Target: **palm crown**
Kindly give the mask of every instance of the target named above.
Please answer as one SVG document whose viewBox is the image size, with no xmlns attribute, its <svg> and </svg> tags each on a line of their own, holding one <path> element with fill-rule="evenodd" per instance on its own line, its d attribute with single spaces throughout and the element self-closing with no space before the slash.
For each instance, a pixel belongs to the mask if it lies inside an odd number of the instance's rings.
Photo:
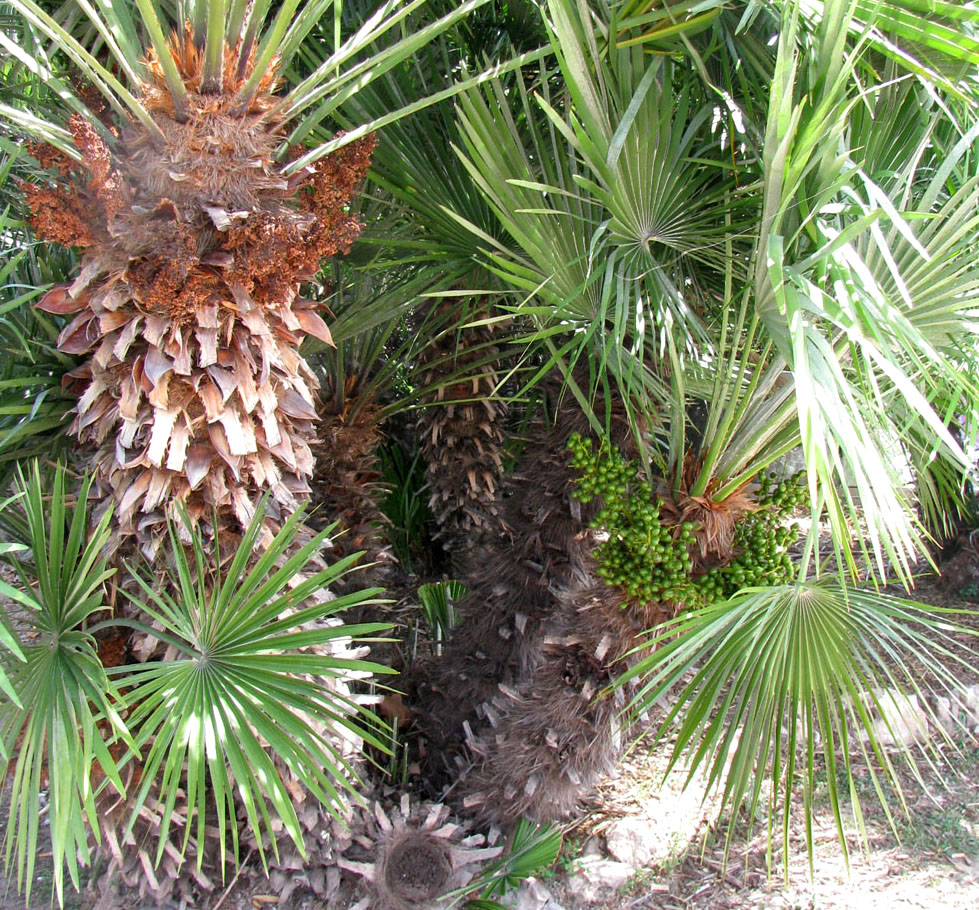
<svg viewBox="0 0 979 910">
<path fill-rule="evenodd" d="M 816 511 L 831 526 L 841 568 L 857 575 L 849 530 L 863 521 L 872 571 L 883 577 L 886 562 L 906 580 L 925 539 L 894 474 L 893 448 L 903 449 L 921 477 L 922 503 L 930 520 L 955 501 L 968 460 L 945 423 L 952 413 L 974 423 L 973 349 L 975 272 L 971 257 L 977 191 L 966 162 L 975 142 L 975 88 L 924 62 L 940 43 L 949 69 L 978 60 L 976 42 L 966 34 L 942 45 L 945 26 L 925 27 L 909 3 L 886 4 L 876 11 L 861 3 L 755 5 L 738 14 L 715 2 L 668 12 L 654 3 L 594 3 L 587 9 L 556 1 L 546 6 L 558 72 L 506 94 L 501 87 L 463 95 L 459 110 L 465 164 L 509 235 L 503 242 L 482 235 L 484 261 L 524 298 L 514 311 L 537 322 L 534 338 L 550 363 L 568 369 L 586 358 L 598 366 L 592 375 L 612 377 L 654 433 L 649 450 L 673 497 L 705 531 L 720 522 L 725 508 L 743 514 L 745 484 L 801 443 Z M 959 22 L 975 15 L 942 5 Z M 948 92 L 949 107 L 931 101 L 936 92 Z"/>
<path fill-rule="evenodd" d="M 623 657 L 637 711 L 695 672 L 667 726 L 683 713 L 676 744 L 711 769 L 728 802 L 758 807 L 764 768 L 777 778 L 769 806 L 786 808 L 800 775 L 811 799 L 817 747 L 830 771 L 832 811 L 843 834 L 834 772 L 837 746 L 861 726 L 881 758 L 860 691 L 920 686 L 891 656 L 923 649 L 925 631 L 942 629 L 903 602 L 858 590 L 864 572 L 881 584 L 891 569 L 910 585 L 913 558 L 962 502 L 968 464 L 953 425 L 976 426 L 977 95 L 968 67 L 979 62 L 973 8 L 927 0 L 660 3 L 655 0 L 552 0 L 540 4 L 552 51 L 524 55 L 536 68 L 482 87 L 438 81 L 439 99 L 467 87 L 451 124 L 448 109 L 426 122 L 450 137 L 431 155 L 427 127 L 404 131 L 377 171 L 378 184 L 426 223 L 380 239 L 396 259 L 369 308 L 349 306 L 334 326 L 347 339 L 382 325 L 387 302 L 400 295 L 499 301 L 517 317 L 533 380 L 559 372 L 587 418 L 564 400 L 555 430 L 512 476 L 508 512 L 534 559 L 514 560 L 512 548 L 490 563 L 463 608 L 468 619 L 454 645 L 463 683 L 442 688 L 474 703 L 471 658 L 530 670 L 498 730 L 482 731 L 484 804 L 505 815 L 514 804 L 491 794 L 527 780 L 524 795 L 552 812 L 529 767 L 548 749 L 557 779 L 611 750 L 618 709 L 608 700 L 577 729 L 579 751 L 557 749 L 548 685 L 568 695 L 567 659 L 581 662 L 570 718 L 576 725 Z M 340 3 L 231 0 L 166 4 L 93 0 L 49 13 L 29 0 L 13 0 L 23 33 L 0 41 L 51 117 L 0 103 L 0 115 L 40 141 L 31 148 L 45 174 L 26 189 L 38 233 L 84 251 L 76 280 L 47 294 L 41 308 L 73 318 L 59 339 L 62 351 L 88 357 L 68 378 L 79 396 L 73 432 L 94 447 L 97 481 L 111 492 L 123 530 L 154 553 L 168 511 L 182 505 L 193 518 L 244 525 L 267 489 L 273 528 L 308 489 L 316 377 L 298 351 L 304 336 L 330 344 L 331 329 L 298 288 L 325 256 L 347 247 L 361 228 L 346 204 L 371 159 L 371 129 L 421 105 L 403 92 L 395 66 L 475 2 L 397 41 L 391 35 L 422 3 L 384 2 L 346 42 L 329 41 L 329 12 L 338 37 Z M 568 435 L 575 422 L 611 439 L 621 404 L 644 456 L 641 469 L 603 453 L 605 475 L 620 482 L 606 551 L 589 550 L 580 507 L 594 491 L 570 503 L 569 469 L 598 467 L 582 438 Z M 759 475 L 801 447 L 812 519 L 798 559 L 763 514 L 781 517 Z M 650 564 L 602 564 L 610 589 L 588 587 L 590 568 L 640 523 Z M 781 575 L 745 574 L 750 532 L 767 539 Z M 466 366 L 491 376 L 496 340 L 485 339 Z M 684 607 L 690 611 L 645 641 L 639 625 Z M 895 466 L 898 451 L 915 475 L 920 515 Z M 61 77 L 66 62 L 98 90 L 83 96 Z M 555 546 L 574 556 L 542 585 Z M 926 670 L 952 691 L 940 662 L 926 655 Z M 388 89 L 372 97 L 363 86 L 388 72 Z M 495 574 L 509 575 L 511 599 L 499 598 Z M 182 621 L 166 598 L 148 609 Z M 547 641 L 554 612 L 568 636 Z M 842 583 L 823 582 L 828 553 Z M 277 95 L 276 75 L 286 73 L 294 87 Z M 441 359 L 457 357 L 454 326 Z M 806 772 L 793 763 L 800 747 L 810 751 Z M 541 594 L 528 625 L 527 591 Z M 503 435 L 483 420 L 492 449 Z M 472 439 L 478 417 L 458 421 Z M 496 322 L 474 309 L 465 321 Z"/>
<path fill-rule="evenodd" d="M 80 396 L 71 432 L 95 448 L 96 480 L 113 495 L 122 534 L 137 535 L 147 553 L 155 552 L 165 517 L 181 505 L 194 521 L 213 514 L 246 526 L 263 491 L 272 492 L 272 525 L 309 493 L 316 379 L 297 348 L 307 334 L 330 344 L 330 333 L 315 304 L 298 296 L 299 283 L 314 276 L 322 259 L 347 249 L 361 228 L 344 208 L 366 171 L 374 143 L 369 124 L 308 149 L 302 140 L 346 98 L 476 5 L 474 1 L 361 61 L 353 59 L 420 5 L 387 2 L 286 94 L 275 95 L 277 80 L 312 27 L 334 6 L 333 1 L 283 4 L 266 23 L 269 3 L 179 2 L 169 38 L 155 3 L 84 5 L 88 21 L 69 29 L 33 2 L 14 2 L 38 50 L 49 39 L 99 92 L 85 105 L 55 72 L 61 61 L 27 56 L 4 34 L 0 41 L 58 95 L 70 114 L 67 124 L 39 123 L 7 106 L 1 112 L 45 141 L 31 148 L 49 178 L 25 187 L 33 225 L 42 238 L 84 250 L 77 279 L 46 294 L 40 309 L 74 317 L 58 338 L 60 350 L 89 358 L 71 377 Z"/>
</svg>

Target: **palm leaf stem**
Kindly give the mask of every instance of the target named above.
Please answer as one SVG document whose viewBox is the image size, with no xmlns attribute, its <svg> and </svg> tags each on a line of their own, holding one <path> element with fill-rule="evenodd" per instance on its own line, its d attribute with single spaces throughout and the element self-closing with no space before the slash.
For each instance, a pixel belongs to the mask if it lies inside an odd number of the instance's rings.
<svg viewBox="0 0 979 910">
<path fill-rule="evenodd" d="M 123 84 L 69 33 L 32 0 L 10 0 L 12 6 L 20 12 L 30 24 L 51 40 L 69 56 L 87 78 L 92 81 L 117 112 L 124 118 L 131 115 L 139 121 L 154 141 L 162 144 L 166 141 L 163 132 L 140 102 Z M 157 19 L 156 24 L 166 53 L 161 59 L 165 68 L 167 60 L 172 62 Z M 186 98 L 186 91 L 177 74 L 180 89 L 175 91 L 175 103 L 179 105 L 181 98 Z M 70 97 L 74 97 L 72 93 L 67 96 L 59 93 L 70 106 Z M 148 4 L 152 0 L 135 0 L 139 5 Z M 58 84 L 53 78 L 50 83 L 57 93 Z M 89 121 L 96 120 L 89 114 Z"/>
<path fill-rule="evenodd" d="M 376 118 L 351 130 L 336 138 L 321 143 L 305 155 L 285 167 L 284 173 L 292 173 L 324 156 L 332 153 L 352 142 L 391 123 L 492 80 L 508 72 L 516 70 L 530 63 L 540 61 L 551 54 L 550 47 L 543 47 L 520 55 L 507 62 L 494 65 L 478 75 L 461 81 L 450 87 Z M 285 143 L 279 150 L 283 154 L 288 147 Z"/>
<path fill-rule="evenodd" d="M 201 92 L 206 93 L 220 93 L 222 89 L 222 80 L 226 37 L 225 33 L 226 19 L 226 0 L 207 0 L 206 6 L 207 12 L 206 36 L 204 42 L 204 66 L 202 72 Z"/>
<path fill-rule="evenodd" d="M 272 28 L 264 37 L 251 74 L 238 91 L 235 104 L 239 111 L 246 111 L 262 80 L 266 76 L 268 68 L 280 45 L 284 34 L 291 21 L 299 0 L 286 0 L 279 12 Z M 254 38 L 253 34 L 246 33 L 246 37 L 242 47 L 238 72 L 243 72 Z M 257 22 L 254 18 L 249 24 L 249 33 L 254 22 L 257 28 Z M 253 9 L 253 16 L 258 12 Z"/>
<path fill-rule="evenodd" d="M 256 37 L 264 21 L 270 0 L 256 0 L 249 4 L 245 29 L 242 40 L 237 73 L 239 78 L 244 77 L 248 61 L 255 43 Z"/>
</svg>

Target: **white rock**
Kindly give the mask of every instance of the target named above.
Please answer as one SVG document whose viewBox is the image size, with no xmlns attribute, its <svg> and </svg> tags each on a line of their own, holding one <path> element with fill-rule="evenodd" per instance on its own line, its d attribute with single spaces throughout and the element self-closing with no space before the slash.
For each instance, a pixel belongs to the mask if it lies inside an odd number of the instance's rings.
<svg viewBox="0 0 979 910">
<path fill-rule="evenodd" d="M 885 747 L 892 746 L 903 748 L 927 740 L 929 732 L 928 711 L 920 704 L 917 694 L 906 695 L 895 689 L 881 689 L 874 692 L 877 704 L 868 698 L 867 705 L 874 713 L 882 715 L 872 722 L 873 733 L 879 744 Z M 861 729 L 861 739 L 868 739 L 867 732 Z"/>
<path fill-rule="evenodd" d="M 979 685 L 973 685 L 957 690 L 953 690 L 950 695 L 930 695 L 929 699 L 935 720 L 948 733 L 954 735 L 966 728 L 974 731 L 979 725 Z"/>
<path fill-rule="evenodd" d="M 979 685 L 972 685 L 967 687 L 963 690 L 959 699 L 960 704 L 956 706 L 961 714 L 967 715 L 963 719 L 965 723 L 971 727 L 979 726 Z"/>
<path fill-rule="evenodd" d="M 930 700 L 934 721 L 948 734 L 953 735 L 961 729 L 961 723 L 957 717 L 957 712 L 950 698 L 942 696 L 932 696 Z"/>
<path fill-rule="evenodd" d="M 645 866 L 650 863 L 655 851 L 655 833 L 649 820 L 638 817 L 624 817 L 617 820 L 605 831 L 608 851 L 612 858 L 628 865 L 634 870 Z"/>
<path fill-rule="evenodd" d="M 583 859 L 589 857 L 600 857 L 604 856 L 603 850 L 598 837 L 593 836 L 588 838 L 581 851 L 580 856 Z"/>
<path fill-rule="evenodd" d="M 565 910 L 562 906 L 554 899 L 548 890 L 541 882 L 534 878 L 530 878 L 521 883 L 517 891 L 506 896 L 502 903 L 513 910 Z"/>
<path fill-rule="evenodd" d="M 607 898 L 608 893 L 615 890 L 633 876 L 635 870 L 629 864 L 610 860 L 590 858 L 579 861 L 579 871 L 568 879 L 568 890 L 574 895 L 589 903 L 596 903 Z"/>
</svg>

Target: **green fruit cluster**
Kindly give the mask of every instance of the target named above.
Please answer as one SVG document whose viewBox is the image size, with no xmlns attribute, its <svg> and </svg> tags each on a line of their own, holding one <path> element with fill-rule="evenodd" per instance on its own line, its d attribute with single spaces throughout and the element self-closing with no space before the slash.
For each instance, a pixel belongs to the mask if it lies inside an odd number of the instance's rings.
<svg viewBox="0 0 979 910">
<path fill-rule="evenodd" d="M 592 441 L 575 433 L 569 441 L 572 467 L 581 472 L 573 495 L 586 505 L 599 496 L 603 504 L 591 527 L 606 529 L 609 538 L 595 549 L 598 574 L 607 584 L 617 586 L 640 602 L 682 603 L 697 606 L 728 598 L 744 587 L 781 584 L 790 581 L 794 568 L 789 550 L 799 537 L 798 524 L 786 525 L 787 518 L 808 496 L 799 475 L 778 481 L 773 474 L 760 476 L 756 510 L 745 514 L 736 526 L 734 540 L 735 556 L 731 563 L 692 575 L 696 523 L 662 524 L 663 500 L 657 497 L 635 461 L 629 461 L 605 439 L 596 452 Z"/>
<path fill-rule="evenodd" d="M 726 566 L 714 568 L 699 576 L 696 583 L 706 602 L 710 602 L 731 597 L 743 587 L 778 585 L 789 582 L 794 574 L 794 564 L 788 550 L 799 539 L 799 527 L 796 523 L 786 526 L 786 518 L 807 499 L 807 492 L 800 482 L 801 474 L 777 482 L 774 475 L 761 475 L 757 497 L 757 510 L 748 514 L 737 523 L 733 542 L 738 556 Z"/>
<path fill-rule="evenodd" d="M 695 591 L 690 573 L 692 568 L 692 549 L 695 527 L 691 522 L 680 526 L 664 526 L 661 522 L 662 499 L 655 497 L 650 485 L 642 478 L 638 462 L 626 460 L 615 447 L 603 441 L 597 453 L 591 441 L 576 434 L 569 441 L 572 467 L 583 472 L 573 496 L 587 504 L 597 496 L 601 497 L 603 506 L 592 522 L 592 528 L 606 528 L 609 538 L 596 548 L 597 573 L 608 584 L 620 587 L 630 596 L 642 602 L 686 602 Z"/>
</svg>

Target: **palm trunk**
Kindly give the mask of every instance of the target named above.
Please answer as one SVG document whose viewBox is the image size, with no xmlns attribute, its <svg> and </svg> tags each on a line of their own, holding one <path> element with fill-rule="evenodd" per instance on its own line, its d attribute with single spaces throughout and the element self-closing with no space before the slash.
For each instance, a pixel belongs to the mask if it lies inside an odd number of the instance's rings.
<svg viewBox="0 0 979 910">
<path fill-rule="evenodd" d="M 608 588 L 595 576 L 591 553 L 597 539 L 587 525 L 598 505 L 583 506 L 575 499 L 568 441 L 574 432 L 588 433 L 587 421 L 578 409 L 566 406 L 558 411 L 553 427 L 540 422 L 533 428 L 515 472 L 507 478 L 500 503 L 505 530 L 502 536 L 482 541 L 465 582 L 470 591 L 458 607 L 463 619 L 441 658 L 414 667 L 415 697 L 429 775 L 436 781 L 454 782 L 465 806 L 489 822 L 505 824 L 525 814 L 539 819 L 565 816 L 609 767 L 617 752 L 616 707 L 608 700 L 593 702 L 611 679 L 611 664 L 633 646 L 637 634 L 660 615 L 658 608 L 623 612 L 621 594 Z M 616 421 L 619 442 L 629 438 L 626 422 Z"/>
</svg>

